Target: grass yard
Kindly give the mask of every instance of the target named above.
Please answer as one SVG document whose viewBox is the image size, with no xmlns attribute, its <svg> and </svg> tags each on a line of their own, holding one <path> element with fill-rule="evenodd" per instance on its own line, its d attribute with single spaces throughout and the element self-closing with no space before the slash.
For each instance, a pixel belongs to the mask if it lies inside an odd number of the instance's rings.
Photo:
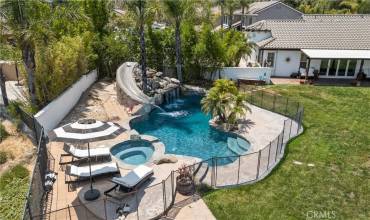
<svg viewBox="0 0 370 220">
<path fill-rule="evenodd" d="M 270 89 L 283 95 L 300 101 L 305 107 L 304 125 L 305 129 L 304 133 L 288 145 L 285 158 L 277 168 L 264 180 L 256 184 L 230 189 L 215 190 L 205 194 L 203 198 L 217 219 L 312 219 L 316 216 L 327 217 L 322 219 L 370 219 L 370 88 L 336 87 L 323 87 L 287 85 L 270 86 Z M 298 166 L 292 162 L 296 160 L 304 163 Z M 315 167 L 308 167 L 306 163 L 313 163 Z"/>
</svg>

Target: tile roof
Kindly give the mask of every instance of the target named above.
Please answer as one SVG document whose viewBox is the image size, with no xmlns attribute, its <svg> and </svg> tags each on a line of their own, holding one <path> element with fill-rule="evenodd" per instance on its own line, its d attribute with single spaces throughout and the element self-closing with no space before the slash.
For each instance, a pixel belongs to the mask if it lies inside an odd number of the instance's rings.
<svg viewBox="0 0 370 220">
<path fill-rule="evenodd" d="M 248 10 L 244 13 L 249 14 L 255 14 L 259 12 L 261 10 L 265 8 L 273 5 L 279 2 L 280 1 L 272 0 L 274 1 L 269 1 L 255 2 L 251 3 Z M 235 11 L 234 14 L 241 14 L 242 9 L 239 9 Z"/>
<path fill-rule="evenodd" d="M 334 16 L 330 18 L 321 15 L 322 19 L 313 19 L 312 17 L 304 19 L 288 20 L 265 20 L 257 22 L 247 27 L 247 31 L 271 31 L 272 39 L 263 43 L 262 47 L 266 49 L 338 49 L 370 50 L 370 16 L 366 16 L 363 18 L 353 18 L 357 16 Z"/>
</svg>

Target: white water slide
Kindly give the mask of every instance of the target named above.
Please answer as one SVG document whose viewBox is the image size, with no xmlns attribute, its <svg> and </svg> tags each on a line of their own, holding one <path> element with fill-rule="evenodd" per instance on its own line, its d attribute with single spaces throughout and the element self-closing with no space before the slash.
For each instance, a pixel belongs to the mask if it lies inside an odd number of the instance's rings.
<svg viewBox="0 0 370 220">
<path fill-rule="evenodd" d="M 141 89 L 137 86 L 134 76 L 133 69 L 139 64 L 135 62 L 125 62 L 117 69 L 116 76 L 116 80 L 117 84 L 124 93 L 132 99 L 140 103 L 145 104 L 152 104 L 154 103 L 154 99 L 150 97 L 143 93 Z"/>
</svg>

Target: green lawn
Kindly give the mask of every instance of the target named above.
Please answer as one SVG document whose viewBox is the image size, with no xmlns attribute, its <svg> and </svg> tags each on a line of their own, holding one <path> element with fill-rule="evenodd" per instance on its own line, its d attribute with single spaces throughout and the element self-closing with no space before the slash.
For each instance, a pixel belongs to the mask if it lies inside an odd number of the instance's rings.
<svg viewBox="0 0 370 220">
<path fill-rule="evenodd" d="M 253 185 L 246 186 L 230 189 L 216 190 L 205 194 L 203 198 L 217 219 L 309 219 L 314 216 L 314 212 L 323 215 L 331 213 L 329 217 L 337 219 L 370 219 L 370 88 L 334 87 L 290 86 L 271 86 L 271 89 L 283 95 L 300 101 L 305 106 L 305 113 L 304 122 L 305 132 L 288 145 L 285 158 L 277 168 L 266 178 L 262 181 Z M 304 165 L 294 165 L 293 160 L 302 161 Z M 308 167 L 306 163 L 313 163 L 316 167 Z"/>
</svg>

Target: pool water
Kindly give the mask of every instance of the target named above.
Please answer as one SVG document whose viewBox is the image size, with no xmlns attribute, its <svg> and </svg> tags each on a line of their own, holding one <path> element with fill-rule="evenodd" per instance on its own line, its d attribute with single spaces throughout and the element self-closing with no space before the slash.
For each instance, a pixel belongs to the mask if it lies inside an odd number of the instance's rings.
<svg viewBox="0 0 370 220">
<path fill-rule="evenodd" d="M 138 165 L 146 163 L 152 156 L 154 151 L 154 148 L 150 142 L 143 140 L 128 140 L 130 141 L 125 141 L 114 146 L 110 150 L 112 155 L 123 162 L 127 164 L 134 165 Z"/>
<path fill-rule="evenodd" d="M 145 134 L 157 137 L 164 143 L 166 153 L 191 156 L 197 157 L 205 160 L 214 157 L 221 157 L 236 156 L 239 154 L 246 152 L 245 147 L 236 152 L 232 150 L 228 147 L 228 143 L 233 142 L 229 140 L 236 140 L 236 135 L 229 133 L 219 131 L 213 128 L 209 125 L 210 115 L 207 115 L 202 112 L 200 103 L 202 96 L 184 96 L 177 100 L 173 103 L 161 106 L 166 112 L 162 112 L 158 109 L 153 110 L 148 116 L 141 120 L 134 120 L 130 122 L 131 128 L 135 129 L 141 134 Z M 229 163 L 236 159 L 236 157 L 231 159 L 229 158 L 220 163 Z"/>
</svg>

